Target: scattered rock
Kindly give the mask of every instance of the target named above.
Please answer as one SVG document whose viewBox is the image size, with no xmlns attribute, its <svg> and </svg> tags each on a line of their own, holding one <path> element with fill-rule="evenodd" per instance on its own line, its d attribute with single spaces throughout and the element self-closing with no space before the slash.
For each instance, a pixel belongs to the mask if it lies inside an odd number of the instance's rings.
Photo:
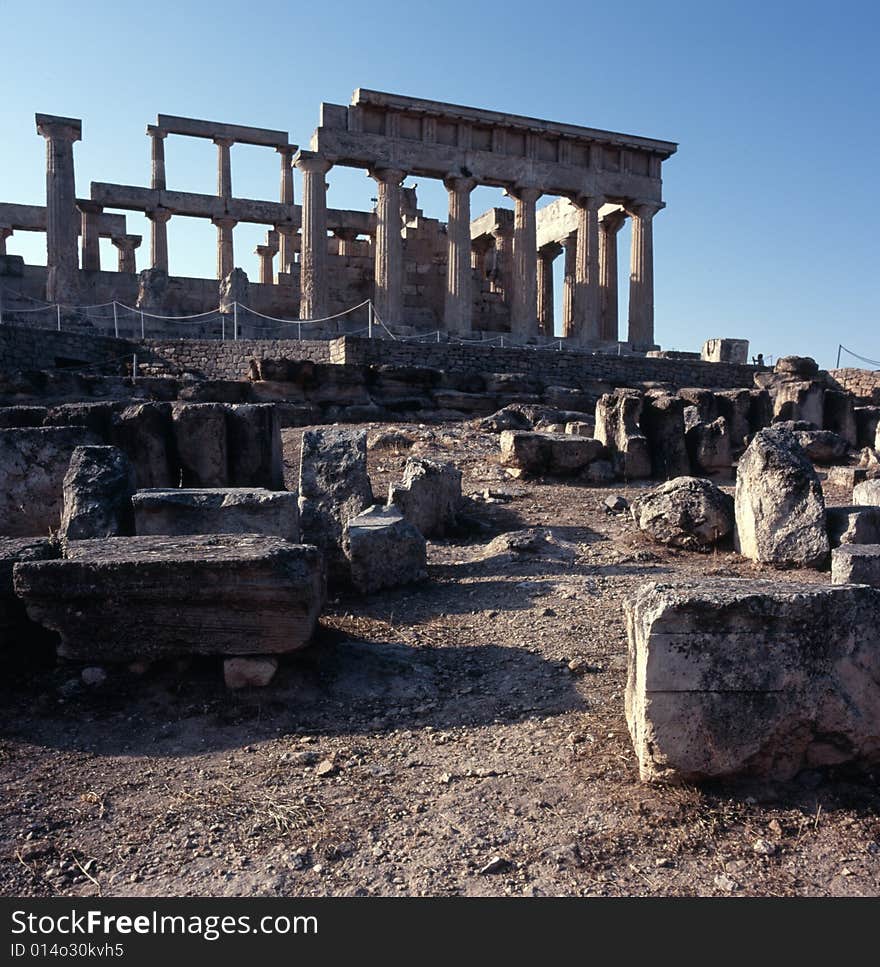
<svg viewBox="0 0 880 967">
<path fill-rule="evenodd" d="M 413 525 L 424 537 L 444 537 L 455 528 L 457 512 L 462 499 L 461 486 L 462 473 L 452 464 L 411 457 L 406 461 L 403 482 L 391 484 L 388 499 L 388 505 L 397 507 L 409 523 Z"/>
<path fill-rule="evenodd" d="M 102 685 L 107 680 L 107 673 L 101 666 L 89 666 L 82 669 L 80 677 L 85 685 L 93 687 Z"/>
<path fill-rule="evenodd" d="M 603 503 L 606 511 L 617 514 L 622 513 L 629 509 L 630 505 L 628 500 L 624 497 L 620 495 L 606 497 Z"/>
<path fill-rule="evenodd" d="M 497 855 L 489 860 L 479 871 L 479 875 L 490 875 L 504 872 L 510 869 L 512 865 L 509 860 Z"/>
<path fill-rule="evenodd" d="M 247 687 L 265 687 L 270 683 L 278 668 L 278 659 L 268 656 L 249 656 L 247 657 L 235 657 L 224 659 L 223 666 L 224 680 L 227 688 L 235 690 Z"/>
<path fill-rule="evenodd" d="M 691 549 L 707 548 L 732 533 L 734 525 L 734 501 L 711 481 L 689 476 L 682 476 L 666 482 L 654 490 L 640 495 L 632 501 L 631 512 L 640 529 L 662 544 Z"/>
<path fill-rule="evenodd" d="M 345 527 L 344 538 L 345 553 L 350 563 L 351 581 L 355 588 L 363 593 L 401 586 L 426 579 L 426 541 L 420 532 L 403 516 L 398 508 L 373 506 L 348 521 Z"/>
</svg>

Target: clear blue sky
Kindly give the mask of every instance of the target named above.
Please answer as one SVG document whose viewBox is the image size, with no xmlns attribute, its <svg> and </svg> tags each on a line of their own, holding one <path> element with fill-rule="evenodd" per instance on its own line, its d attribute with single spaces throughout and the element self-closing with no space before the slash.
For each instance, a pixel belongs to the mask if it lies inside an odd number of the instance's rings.
<svg viewBox="0 0 880 967">
<path fill-rule="evenodd" d="M 665 348 L 697 349 L 707 336 L 749 337 L 754 352 L 810 354 L 833 366 L 838 343 L 880 360 L 878 236 L 880 13 L 872 2 L 721 2 L 717 0 L 535 3 L 307 2 L 93 2 L 0 0 L 0 21 L 4 29 L 4 89 L 0 105 L 0 200 L 44 203 L 44 142 L 35 133 L 33 114 L 40 111 L 83 118 L 84 138 L 76 147 L 77 193 L 87 195 L 90 180 L 149 184 L 149 141 L 143 129 L 159 112 L 286 129 L 294 142 L 305 146 L 317 122 L 319 102 L 347 103 L 353 88 L 369 87 L 678 141 L 680 151 L 663 166 L 666 208 L 655 221 L 656 334 Z M 214 192 L 216 179 L 215 148 L 210 142 L 170 137 L 166 143 L 169 188 Z M 172 273 L 213 276 L 216 232 L 208 222 L 179 218 L 169 223 Z M 233 147 L 233 191 L 238 196 L 276 199 L 279 159 L 270 149 Z M 360 170 L 332 169 L 330 205 L 369 209 L 373 185 Z M 256 279 L 257 225 L 236 228 L 236 262 Z M 42 236 L 16 234 L 8 249 L 30 261 L 46 261 Z M 437 183 L 422 182 L 419 193 L 426 215 L 445 218 L 445 193 Z M 148 224 L 132 213 L 129 230 L 145 234 L 138 266 L 148 265 Z M 473 213 L 502 202 L 500 191 L 477 189 Z M 621 233 L 622 293 L 625 298 L 628 234 Z M 101 252 L 109 266 L 115 253 L 109 247 Z"/>
</svg>

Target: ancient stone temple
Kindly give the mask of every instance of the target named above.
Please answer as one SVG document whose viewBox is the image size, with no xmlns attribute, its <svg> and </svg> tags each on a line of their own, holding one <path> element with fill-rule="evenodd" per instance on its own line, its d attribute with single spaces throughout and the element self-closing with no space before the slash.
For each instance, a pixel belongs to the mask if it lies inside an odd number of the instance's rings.
<svg viewBox="0 0 880 967">
<path fill-rule="evenodd" d="M 0 204 L 0 281 L 23 296 L 69 307 L 115 301 L 176 315 L 209 311 L 221 305 L 220 291 L 230 292 L 229 278 L 236 270 L 235 227 L 243 221 L 267 226 L 265 243 L 258 246 L 259 278 L 246 286 L 248 309 L 283 319 L 322 320 L 361 306 L 345 318 L 353 328 L 373 319 L 386 330 L 401 334 L 435 332 L 469 338 L 506 333 L 512 343 L 539 343 L 555 338 L 554 265 L 558 258 L 563 272 L 562 338 L 576 347 L 643 352 L 654 348 L 653 218 L 663 208 L 661 166 L 677 149 L 674 143 L 359 88 L 348 105 L 321 104 L 319 124 L 305 149 L 291 142 L 288 132 L 159 114 L 145 129 L 151 145 L 150 185 L 134 186 L 94 180 L 87 197 L 76 198 L 73 145 L 83 136 L 81 120 L 37 114 L 37 129 L 48 145 L 46 206 Z M 217 146 L 217 190 L 211 196 L 168 187 L 164 143 L 169 136 L 209 139 Z M 209 219 L 217 230 L 216 280 L 175 276 L 167 225 L 174 216 Z M 232 154 L 235 144 L 256 145 L 279 154 L 280 184 L 277 200 L 243 199 L 234 194 Z M 365 169 L 376 185 L 372 211 L 329 209 L 326 192 L 336 165 Z M 19 230 L 47 233 L 47 267 L 27 265 L 6 253 L 7 239 Z M 449 197 L 446 222 L 425 217 L 407 178 L 441 180 Z M 618 309 L 618 234 L 628 218 L 632 224 L 628 320 L 622 332 Z M 150 222 L 149 273 L 139 280 L 135 255 L 142 237 L 126 232 L 125 211 L 142 212 Z M 474 214 L 470 195 L 479 184 L 502 189 L 513 205 Z M 116 272 L 101 270 L 99 238 L 110 238 L 119 252 Z M 294 168 L 301 178 L 301 202 L 294 198 Z M 5 297 L 5 312 L 15 312 L 15 300 Z"/>
</svg>

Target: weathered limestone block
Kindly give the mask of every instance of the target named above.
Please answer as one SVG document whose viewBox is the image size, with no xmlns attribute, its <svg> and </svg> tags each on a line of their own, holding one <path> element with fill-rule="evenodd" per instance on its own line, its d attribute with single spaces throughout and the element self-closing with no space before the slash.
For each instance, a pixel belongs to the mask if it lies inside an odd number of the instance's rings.
<svg viewBox="0 0 880 967">
<path fill-rule="evenodd" d="M 774 373 L 810 379 L 814 377 L 818 374 L 818 364 L 813 358 L 796 356 L 792 355 L 779 358 L 776 363 L 774 369 Z"/>
<path fill-rule="evenodd" d="M 150 402 L 129 406 L 115 416 L 111 438 L 127 455 L 134 468 L 136 487 L 141 488 L 178 486 L 179 478 L 174 441 L 171 404 L 162 402 Z"/>
<path fill-rule="evenodd" d="M 644 396 L 641 426 L 648 443 L 652 471 L 651 476 L 660 479 L 669 479 L 688 474 L 690 470 L 690 463 L 685 442 L 684 409 L 684 400 L 669 394 L 652 392 Z"/>
<path fill-rule="evenodd" d="M 561 433 L 544 433 L 532 431 L 503 431 L 500 436 L 501 464 L 530 475 L 551 474 L 567 475 L 581 472 L 603 454 L 603 445 L 594 439 Z"/>
<path fill-rule="evenodd" d="M 721 415 L 719 411 L 717 395 L 711 390 L 697 387 L 680 388 L 677 395 L 685 401 L 686 408 L 697 407 L 697 416 L 690 415 L 693 423 L 700 422 L 710 423 Z"/>
<path fill-rule="evenodd" d="M 603 394 L 596 406 L 596 423 L 595 436 L 598 441 L 607 447 L 616 473 L 627 479 L 645 478 L 651 475 L 651 461 L 647 439 L 641 431 L 639 423 L 642 412 L 642 396 L 636 391 L 619 389 L 610 394 Z"/>
<path fill-rule="evenodd" d="M 853 490 L 853 504 L 861 506 L 880 506 L 880 479 L 873 478 L 864 481 L 856 485 Z"/>
<path fill-rule="evenodd" d="M 570 421 L 565 424 L 565 433 L 571 435 L 586 437 L 593 437 L 595 426 L 594 422 L 580 421 Z"/>
<path fill-rule="evenodd" d="M 751 389 L 750 393 L 749 424 L 749 433 L 753 434 L 766 427 L 771 425 L 773 417 L 773 406 L 769 392 L 765 389 Z"/>
<path fill-rule="evenodd" d="M 850 447 L 854 448 L 858 446 L 858 429 L 854 409 L 854 399 L 851 393 L 840 391 L 825 390 L 824 401 L 824 424 L 823 429 L 833 431 L 846 440 Z"/>
<path fill-rule="evenodd" d="M 750 421 L 753 403 L 751 390 L 745 389 L 733 389 L 715 393 L 717 407 L 719 415 L 725 419 L 730 433 L 731 450 L 735 453 L 740 453 L 747 445 L 747 437 L 753 432 Z M 771 421 L 768 417 L 767 424 Z"/>
<path fill-rule="evenodd" d="M 51 530 L 57 529 L 62 507 L 62 484 L 74 450 L 79 446 L 98 445 L 101 440 L 85 427 L 62 427 L 17 428 L 0 430 L 0 536 L 47 536 Z"/>
<path fill-rule="evenodd" d="M 451 463 L 442 463 L 425 459 L 409 457 L 405 465 L 403 482 L 390 485 L 387 505 L 398 507 L 405 518 L 425 537 L 443 537 L 455 527 L 458 508 L 462 501 L 461 485 L 462 473 Z"/>
<path fill-rule="evenodd" d="M 632 500 L 630 507 L 633 518 L 640 528 L 660 543 L 691 549 L 707 548 L 732 532 L 734 527 L 734 500 L 711 481 L 690 476 L 680 476 L 664 483 L 655 489 L 639 495 Z"/>
<path fill-rule="evenodd" d="M 880 544 L 880 506 L 839 506 L 826 508 L 829 539 L 832 548 L 845 544 Z"/>
<path fill-rule="evenodd" d="M 880 421 L 880 406 L 871 405 L 854 407 L 854 415 L 856 423 L 857 446 L 862 447 L 875 447 L 877 431 Z"/>
<path fill-rule="evenodd" d="M 801 430 L 795 432 L 795 436 L 809 458 L 815 463 L 827 465 L 846 457 L 850 448 L 846 439 L 831 430 Z"/>
<path fill-rule="evenodd" d="M 172 413 L 176 451 L 181 469 L 181 484 L 187 487 L 225 487 L 228 482 L 228 461 L 226 409 L 223 404 L 208 403 L 200 404 L 178 403 L 173 406 Z"/>
<path fill-rule="evenodd" d="M 13 586 L 13 568 L 16 563 L 25 561 L 48 560 L 59 556 L 60 550 L 57 544 L 48 539 L 32 538 L 0 538 L 0 649 L 5 649 L 15 644 L 27 645 L 27 636 L 32 635 L 35 627 L 28 619 L 23 603 L 15 594 Z"/>
<path fill-rule="evenodd" d="M 748 364 L 749 341 L 745 339 L 727 338 L 714 338 L 706 341 L 703 345 L 701 355 L 702 361 L 728 363 L 742 365 Z"/>
<path fill-rule="evenodd" d="M 629 673 L 626 694 L 626 716 L 643 780 L 698 781 L 715 778 L 748 776 L 787 780 L 801 770 L 850 762 L 872 764 L 880 760 L 880 654 L 875 633 L 880 617 L 880 594 L 870 588 L 726 579 L 677 585 L 652 583 L 643 586 L 624 604 L 629 644 Z"/>
<path fill-rule="evenodd" d="M 344 524 L 373 504 L 372 489 L 367 471 L 366 430 L 326 428 L 303 432 L 302 439 L 299 484 L 300 529 L 304 540 L 317 546 L 325 555 L 329 576 L 334 580 L 347 580 L 350 570 L 343 548 Z"/>
<path fill-rule="evenodd" d="M 738 464 L 735 498 L 736 531 L 735 542 L 737 550 L 744 556 L 762 563 L 813 567 L 822 565 L 828 554 L 829 546 L 824 499 L 820 483 L 812 464 L 792 434 L 783 430 L 768 428 L 757 434 Z"/>
<path fill-rule="evenodd" d="M 733 461 L 730 434 L 726 420 L 721 416 L 709 423 L 698 422 L 688 427 L 685 438 L 692 473 L 702 475 L 721 475 L 729 473 Z"/>
<path fill-rule="evenodd" d="M 791 420 L 808 422 L 818 429 L 824 425 L 824 384 L 819 381 L 792 381 L 784 379 L 775 383 L 771 390 L 773 398 L 773 422 Z"/>
<path fill-rule="evenodd" d="M 863 482 L 867 477 L 867 472 L 865 468 L 854 466 L 833 466 L 828 469 L 826 476 L 827 483 L 832 486 L 840 487 L 851 491 L 859 483 Z"/>
<path fill-rule="evenodd" d="M 426 579 L 426 542 L 421 533 L 405 518 L 398 508 L 373 506 L 347 521 L 344 538 L 345 553 L 350 563 L 352 583 L 356 589 L 364 593 L 401 586 Z"/>
<path fill-rule="evenodd" d="M 15 564 L 14 590 L 24 601 L 31 619 L 61 634 L 60 655 L 73 659 L 91 661 L 126 661 L 192 654 L 270 654 L 295 650 L 307 644 L 315 628 L 325 593 L 320 554 L 315 547 L 257 535 L 213 535 L 180 537 L 134 537 L 72 542 L 67 548 L 65 560 Z"/>
<path fill-rule="evenodd" d="M 847 543 L 833 549 L 831 566 L 832 584 L 858 584 L 869 585 L 874 588 L 880 588 L 880 543 L 860 544 L 851 544 Z"/>
<path fill-rule="evenodd" d="M 139 535 L 254 534 L 280 537 L 293 542 L 299 541 L 299 514 L 296 493 L 259 488 L 169 488 L 136 491 L 132 499 L 134 511 L 135 533 Z"/>
<path fill-rule="evenodd" d="M 237 487 L 262 487 L 272 490 L 282 490 L 284 484 L 280 425 L 275 406 L 270 404 L 227 405 L 227 443 L 229 467 L 228 484 Z"/>
<path fill-rule="evenodd" d="M 63 540 L 80 540 L 128 535 L 133 532 L 132 495 L 134 491 L 134 470 L 122 449 L 110 446 L 82 446 L 75 449 L 63 481 L 63 506 L 61 518 L 60 535 Z"/>
<path fill-rule="evenodd" d="M 138 292 L 136 308 L 160 314 L 166 311 L 166 307 L 168 303 L 168 272 L 159 268 L 149 268 L 138 273 Z"/>
<path fill-rule="evenodd" d="M 219 281 L 218 291 L 220 312 L 232 315 L 234 311 L 234 306 L 236 302 L 241 306 L 248 305 L 250 301 L 249 294 L 249 280 L 247 274 L 240 268 L 234 268 L 231 272 Z"/>
</svg>

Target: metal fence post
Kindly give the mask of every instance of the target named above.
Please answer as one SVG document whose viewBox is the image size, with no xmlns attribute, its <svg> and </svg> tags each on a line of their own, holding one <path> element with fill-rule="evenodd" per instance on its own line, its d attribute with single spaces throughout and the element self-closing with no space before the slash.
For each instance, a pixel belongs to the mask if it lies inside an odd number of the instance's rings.
<svg viewBox="0 0 880 967">
<path fill-rule="evenodd" d="M 233 312 L 234 334 L 234 340 L 238 340 L 238 303 L 234 301 L 233 306 Z"/>
<path fill-rule="evenodd" d="M 62 326 L 61 325 L 61 309 L 60 304 L 56 304 L 57 331 L 61 331 Z"/>
<path fill-rule="evenodd" d="M 119 336 L 118 327 L 117 306 L 115 301 L 112 303 L 113 309 L 114 329 L 115 337 L 118 338 Z"/>
</svg>

